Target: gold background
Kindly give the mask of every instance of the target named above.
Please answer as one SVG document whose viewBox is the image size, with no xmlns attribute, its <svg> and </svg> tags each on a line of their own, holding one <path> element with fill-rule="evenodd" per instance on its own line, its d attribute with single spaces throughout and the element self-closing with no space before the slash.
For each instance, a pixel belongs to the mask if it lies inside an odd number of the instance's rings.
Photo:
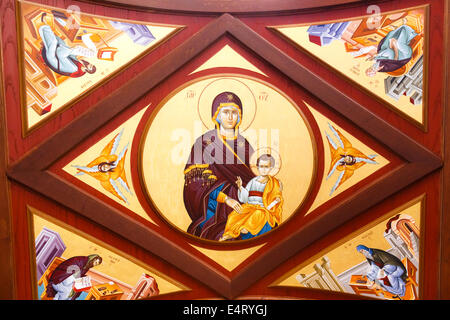
<svg viewBox="0 0 450 320">
<path fill-rule="evenodd" d="M 352 235 L 343 239 L 330 248 L 325 249 L 307 262 L 302 264 L 293 271 L 289 271 L 289 276 L 282 280 L 273 285 L 282 286 L 302 286 L 295 277 L 299 274 L 309 274 L 315 272 L 313 266 L 317 263 L 321 264 L 321 258 L 326 255 L 330 260 L 331 269 L 336 276 L 356 265 L 366 260 L 364 256 L 356 251 L 356 246 L 362 244 L 370 248 L 377 248 L 385 251 L 391 248 L 390 244 L 386 241 L 383 235 L 386 228 L 386 224 L 390 218 L 398 214 L 405 214 L 411 216 L 415 221 L 416 226 L 420 229 L 421 219 L 421 212 L 422 200 L 414 200 L 405 208 L 401 208 L 383 219 L 382 221 L 374 222 L 367 226 L 354 232 Z"/>
<path fill-rule="evenodd" d="M 134 43 L 124 31 L 116 38 L 108 42 L 108 46 L 119 49 L 117 53 L 114 57 L 114 61 L 107 61 L 94 58 L 86 58 L 96 66 L 96 72 L 92 74 L 87 74 L 78 78 L 70 78 L 57 86 L 57 96 L 51 100 L 52 106 L 51 111 L 41 116 L 40 116 L 31 108 L 27 110 L 28 124 L 29 128 L 43 120 L 72 100 L 76 98 L 98 83 L 100 82 L 150 48 L 156 45 L 173 32 L 177 27 L 152 24 L 146 24 L 142 22 L 140 23 L 146 25 L 156 39 L 149 44 L 145 46 Z M 56 9 L 63 12 L 67 12 L 67 10 L 39 5 L 37 6 L 26 2 L 22 2 L 22 27 L 24 39 L 34 40 L 26 23 L 25 15 L 31 11 L 41 7 Z M 106 20 L 120 21 L 115 19 L 81 13 L 80 16 L 92 16 Z M 126 21 L 132 23 L 139 23 L 132 21 Z"/>
<path fill-rule="evenodd" d="M 385 93 L 384 80 L 388 75 L 382 72 L 377 72 L 376 76 L 370 77 L 366 76 L 365 72 L 375 61 L 366 61 L 366 57 L 358 58 L 353 58 L 350 53 L 346 52 L 345 48 L 344 41 L 340 40 L 336 40 L 325 46 L 320 46 L 310 41 L 308 31 L 309 25 L 307 26 L 294 26 L 276 27 L 277 30 L 303 48 L 307 51 L 337 70 L 385 101 L 389 103 L 415 120 L 420 123 L 424 123 L 423 114 L 423 104 L 413 105 L 409 100 L 410 96 L 401 95 L 399 100 L 392 98 Z M 357 74 L 350 71 L 357 70 Z M 320 22 L 320 24 L 324 24 L 328 22 Z"/>
<path fill-rule="evenodd" d="M 65 166 L 63 170 L 115 201 L 126 207 L 143 218 L 153 223 L 155 223 L 148 215 L 143 208 L 136 196 L 131 177 L 131 162 L 130 158 L 133 151 L 132 146 L 132 142 L 135 135 L 137 127 L 147 107 L 140 111 L 100 140 L 87 150 L 78 156 Z M 98 180 L 88 174 L 75 176 L 78 171 L 73 165 L 85 166 L 88 164 L 100 155 L 103 149 L 122 129 L 123 133 L 116 154 L 119 154 L 128 142 L 128 150 L 126 155 L 124 169 L 132 195 L 124 190 L 120 185 L 119 188 L 128 200 L 129 204 L 126 203 L 103 188 Z"/>
<path fill-rule="evenodd" d="M 356 138 L 317 111 L 309 105 L 305 103 L 308 107 L 313 115 L 319 127 L 324 145 L 324 175 L 322 179 L 318 193 L 311 207 L 308 209 L 308 214 L 332 198 L 338 195 L 354 185 L 365 179 L 389 163 L 387 159 L 381 156 L 379 153 L 360 141 Z M 337 141 L 328 125 L 330 124 L 337 129 L 349 140 L 353 147 L 359 150 L 367 156 L 376 154 L 377 155 L 374 159 L 378 164 L 371 164 L 367 163 L 356 170 L 355 170 L 353 175 L 336 189 L 330 197 L 330 192 L 336 181 L 339 175 L 339 171 L 336 170 L 327 180 L 326 178 L 330 169 L 331 157 L 330 150 L 325 133 L 326 132 L 330 135 L 333 141 Z"/>
<path fill-rule="evenodd" d="M 169 98 L 155 115 L 144 140 L 142 157 L 143 179 L 150 197 L 161 213 L 169 222 L 185 232 L 191 221 L 183 204 L 184 168 L 194 141 L 206 131 L 197 112 L 197 102 L 204 87 L 216 79 L 221 78 L 229 79 L 232 87 L 237 80 L 241 81 L 252 90 L 242 90 L 240 98 L 243 102 L 243 128 L 245 128 L 249 118 L 254 116 L 246 108 L 245 101 L 251 104 L 254 99 L 252 93 L 256 97 L 257 105 L 255 118 L 249 129 L 240 133 L 248 140 L 255 150 L 260 147 L 273 146 L 277 147 L 278 142 L 270 136 L 274 132 L 278 132 L 279 140 L 279 152 L 282 162 L 282 166 L 277 176 L 283 184 L 283 196 L 285 200 L 282 221 L 286 221 L 300 204 L 307 193 L 314 173 L 314 145 L 308 127 L 292 102 L 278 91 L 259 81 L 253 79 L 236 76 L 220 76 L 201 80 L 185 87 Z M 211 117 L 212 98 L 199 107 L 201 113 Z M 216 90 L 216 94 L 229 90 L 222 80 Z M 267 94 L 267 100 L 261 97 Z M 209 124 L 213 128 L 212 119 Z M 268 137 L 266 141 L 260 137 Z"/>
<path fill-rule="evenodd" d="M 44 226 L 51 230 L 58 232 L 67 248 L 61 256 L 66 259 L 76 256 L 86 256 L 92 254 L 99 254 L 102 258 L 102 263 L 95 267 L 95 270 L 112 277 L 133 287 L 144 272 L 154 277 L 157 282 L 160 294 L 164 294 L 187 289 L 186 288 L 165 276 L 158 271 L 154 270 L 150 267 L 140 265 L 132 261 L 132 257 L 128 257 L 124 254 L 119 254 L 106 247 L 108 246 L 98 244 L 94 239 L 90 240 L 86 237 L 71 231 L 52 222 L 48 219 L 46 219 L 44 214 L 35 209 L 29 208 L 33 215 L 34 234 L 36 239 Z"/>
</svg>

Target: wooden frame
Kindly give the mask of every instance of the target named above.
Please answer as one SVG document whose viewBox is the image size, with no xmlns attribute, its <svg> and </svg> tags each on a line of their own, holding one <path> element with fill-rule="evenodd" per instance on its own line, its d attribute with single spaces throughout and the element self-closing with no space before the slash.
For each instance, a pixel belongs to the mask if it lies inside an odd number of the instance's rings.
<svg viewBox="0 0 450 320">
<path fill-rule="evenodd" d="M 381 215 L 375 219 L 370 221 L 370 223 L 366 224 L 361 228 L 354 229 L 348 234 L 332 244 L 325 249 L 329 252 L 333 250 L 347 241 L 351 240 L 354 235 L 358 233 L 359 234 L 366 231 L 370 229 L 382 221 L 397 214 L 413 205 L 417 203 L 421 203 L 420 210 L 420 217 L 422 222 L 425 217 L 426 199 L 426 194 L 424 193 L 422 194 L 388 212 Z M 300 269 L 323 256 L 325 254 L 324 251 L 319 251 L 312 256 L 307 259 L 302 261 L 302 263 L 298 265 L 293 269 L 290 272 L 294 273 L 296 270 Z M 289 272 L 281 277 L 274 282 L 280 282 L 289 276 Z M 421 241 L 420 247 L 422 248 L 424 242 L 423 231 L 422 229 L 420 237 Z M 424 271 L 420 269 L 420 274 Z M 423 259 L 423 255 L 419 258 Z M 418 277 L 422 279 L 424 277 Z"/>
<path fill-rule="evenodd" d="M 184 293 L 171 296 L 181 298 L 206 298 L 214 296 L 230 298 L 293 297 L 316 299 L 361 299 L 355 296 L 301 288 L 277 288 L 269 286 L 275 279 L 310 257 L 351 230 L 354 223 L 362 225 L 401 205 L 404 199 L 426 192 L 433 193 L 427 200 L 427 210 L 431 216 L 424 225 L 425 240 L 421 238 L 421 298 L 449 299 L 450 249 L 450 200 L 447 196 L 450 190 L 450 140 L 449 85 L 450 47 L 449 16 L 450 0 L 427 0 L 433 10 L 444 10 L 443 33 L 435 26 L 429 39 L 445 39 L 439 47 L 446 54 L 442 79 L 433 78 L 427 79 L 444 88 L 439 96 L 434 90 L 431 95 L 429 120 L 442 127 L 424 132 L 383 113 L 375 112 L 372 107 L 356 101 L 361 95 L 344 93 L 324 76 L 308 70 L 309 61 L 282 45 L 282 41 L 255 26 L 258 18 L 286 16 L 297 13 L 316 14 L 325 10 L 361 7 L 364 2 L 359 0 L 327 0 L 322 2 L 289 0 L 282 3 L 276 0 L 259 1 L 256 5 L 245 0 L 224 3 L 196 0 L 187 3 L 182 0 L 167 1 L 161 0 L 146 1 L 144 5 L 139 0 L 79 0 L 91 8 L 111 8 L 115 13 L 125 8 L 143 13 L 181 14 L 212 22 L 195 34 L 189 26 L 185 30 L 189 40 L 170 42 L 171 52 L 165 56 L 156 56 L 157 62 L 139 73 L 124 86 L 104 97 L 96 97 L 95 103 L 89 110 L 74 106 L 75 111 L 68 121 L 57 117 L 17 142 L 20 150 L 16 150 L 14 136 L 16 124 L 11 124 L 11 97 L 18 93 L 15 78 L 10 68 L 3 67 L 16 57 L 11 47 L 17 48 L 16 40 L 1 33 L 0 68 L 2 72 L 0 100 L 5 109 L 0 110 L 0 147 L 6 150 L 0 160 L 0 260 L 5 261 L 0 268 L 0 297 L 4 299 L 27 298 L 28 290 L 17 279 L 24 274 L 31 274 L 29 268 L 15 265 L 13 260 L 22 261 L 23 255 L 19 251 L 29 244 L 20 242 L 23 223 L 23 208 L 17 211 L 17 205 L 27 197 L 57 203 L 53 207 L 68 220 L 78 219 L 98 229 L 102 228 L 121 241 L 126 237 L 128 242 L 176 269 L 183 269 L 186 264 L 192 265 L 185 278 L 193 278 L 192 283 L 199 283 L 199 294 Z M 171 242 L 144 221 L 133 219 L 119 209 L 84 192 L 50 170 L 53 164 L 109 122 L 120 117 L 125 110 L 176 72 L 192 59 L 224 37 L 228 37 L 317 98 L 332 111 L 392 152 L 399 160 L 390 172 L 385 172 L 342 203 L 335 202 L 319 215 L 311 217 L 306 225 L 283 241 L 258 254 L 248 263 L 228 273 L 218 266 L 201 260 L 190 252 L 177 251 L 178 243 Z M 1 3 L 2 28 L 12 27 L 14 0 Z M 430 50 L 429 59 L 436 59 L 436 50 Z M 389 1 L 372 1 L 372 3 L 389 5 Z M 430 252 L 431 259 L 425 259 L 424 252 Z M 37 0 L 43 3 L 54 3 L 46 0 Z M 257 243 L 266 244 L 266 238 Z M 121 69 L 120 76 L 128 71 Z M 422 274 L 430 269 L 430 274 Z M 221 249 L 211 244 L 212 248 Z"/>
<path fill-rule="evenodd" d="M 170 280 L 164 275 L 150 266 L 143 263 L 129 254 L 122 252 L 109 244 L 105 243 L 90 235 L 77 229 L 71 229 L 73 233 L 109 250 L 114 253 L 124 258 L 162 278 L 166 278 L 165 280 L 177 286 L 181 289 L 179 293 L 186 291 L 190 291 L 191 289 L 171 279 Z M 32 283 L 37 284 L 38 280 L 34 271 L 36 270 L 36 253 L 34 249 L 34 241 L 35 237 L 34 228 L 33 215 L 37 215 L 41 218 L 51 222 L 62 228 L 69 230 L 71 226 L 62 222 L 47 214 L 39 212 L 32 212 L 37 210 L 27 205 L 27 217 L 29 230 L 28 231 L 30 243 L 30 265 L 33 266 L 31 275 Z M 32 288 L 32 290 L 34 299 L 38 299 L 37 285 Z"/>
<path fill-rule="evenodd" d="M 286 0 L 281 3 L 276 0 L 261 0 L 256 3 L 244 0 L 239 0 L 225 3 L 219 0 L 209 1 L 195 0 L 188 3 L 182 0 L 174 0 L 169 2 L 162 0 L 152 0 L 144 2 L 137 0 L 95 0 L 92 2 L 113 6 L 122 6 L 132 7 L 139 10 L 156 10 L 189 13 L 207 13 L 211 14 L 224 13 L 270 13 L 289 12 L 317 8 L 317 3 L 313 0 L 304 0 L 300 2 L 296 0 Z M 361 3 L 361 0 L 322 0 L 319 7 L 328 7 L 337 5 Z"/>
<path fill-rule="evenodd" d="M 364 87 L 321 59 L 308 52 L 308 51 L 283 34 L 277 29 L 278 27 L 301 26 L 324 23 L 325 21 L 313 21 L 313 22 L 291 25 L 286 25 L 268 26 L 267 28 L 290 43 L 297 48 L 317 61 L 325 67 L 330 69 L 335 73 L 340 75 L 344 81 L 349 81 L 353 85 L 359 87 L 374 99 L 380 101 L 380 103 L 385 105 L 400 116 L 410 122 L 424 132 L 427 132 L 428 128 L 428 86 L 425 86 L 423 96 L 422 115 L 423 121 L 421 122 L 415 120 L 407 114 L 396 108 L 394 104 L 384 100 L 380 97 L 373 93 L 367 88 Z M 388 13 L 393 13 L 400 12 L 405 10 L 424 9 L 425 21 L 425 28 L 427 32 L 424 43 L 424 51 L 423 55 L 425 60 L 424 67 L 424 83 L 428 84 L 427 74 L 428 76 L 428 68 L 429 34 L 430 34 L 429 27 L 429 21 L 430 17 L 429 12 L 429 4 L 421 6 L 401 9 L 402 10 L 395 10 Z M 358 16 L 351 19 L 360 19 L 368 16 Z M 331 21 L 326 21 L 328 23 L 337 22 L 333 20 Z"/>
<path fill-rule="evenodd" d="M 450 272 L 450 263 L 447 262 L 450 260 L 450 235 L 448 231 L 450 228 L 450 198 L 447 196 L 450 190 L 450 119 L 450 93 L 449 89 L 450 83 L 450 31 L 449 33 L 450 19 L 449 13 L 450 7 L 450 0 L 446 0 L 444 8 L 445 16 L 445 22 L 446 28 L 443 36 L 444 40 L 443 52 L 446 52 L 444 68 L 445 71 L 443 80 L 445 90 L 442 92 L 442 96 L 444 108 L 444 114 L 442 118 L 444 131 L 443 146 L 443 154 L 445 161 L 445 165 L 442 171 L 442 202 L 441 215 L 442 223 L 440 227 L 440 232 L 441 236 L 440 240 L 441 244 L 440 251 L 441 255 L 440 274 L 440 299 L 450 299 L 450 284 L 448 280 Z"/>
<path fill-rule="evenodd" d="M 3 277 L 0 277 L 0 296 L 4 299 L 13 299 L 15 296 L 15 286 L 14 279 L 15 277 L 13 257 L 13 247 L 11 239 L 12 236 L 11 231 L 12 226 L 11 219 L 12 211 L 10 205 L 10 192 L 9 183 L 6 174 L 8 159 L 7 152 L 8 148 L 7 141 L 7 132 L 5 124 L 6 122 L 5 115 L 6 105 L 4 97 L 4 89 L 3 62 L 4 64 L 2 50 L 0 50 L 0 107 L 0 122 L 1 126 L 0 133 L 0 149 L 4 151 L 0 157 L 0 200 L 0 219 L 1 223 L 0 232 L 0 259 L 6 263 L 0 264 L 0 273 Z M 0 44 L 2 41 L 2 37 L 0 33 Z"/>
<path fill-rule="evenodd" d="M 174 265 L 180 267 L 190 263 L 189 274 L 227 298 L 234 298 L 275 267 L 335 228 L 341 223 L 350 219 L 391 195 L 442 166 L 440 158 L 398 130 L 316 76 L 272 45 L 242 22 L 229 14 L 225 14 L 210 23 L 194 36 L 137 76 L 123 87 L 103 99 L 89 111 L 55 134 L 11 167 L 8 173 L 10 178 L 56 201 L 137 244 Z M 297 84 L 318 98 L 332 109 L 405 160 L 404 164 L 363 189 L 345 202 L 333 208 L 328 209 L 326 213 L 309 222 L 286 240 L 271 248 L 237 274 L 231 277 L 219 272 L 212 267 L 175 248 L 169 241 L 150 229 L 124 215 L 116 209 L 106 206 L 76 189 L 47 170 L 55 161 L 123 110 L 150 90 L 200 52 L 226 34 L 232 36 Z"/>
<path fill-rule="evenodd" d="M 22 134 L 24 138 L 50 121 L 58 115 L 68 109 L 75 104 L 83 99 L 87 95 L 115 77 L 131 65 L 139 61 L 146 55 L 156 49 L 185 28 L 184 26 L 176 25 L 164 25 L 176 28 L 157 44 L 148 48 L 130 61 L 108 75 L 103 79 L 93 85 L 76 97 L 67 102 L 43 120 L 29 127 L 28 126 L 28 111 L 26 105 L 26 96 L 25 91 L 26 87 L 25 78 L 25 70 L 23 61 L 25 60 L 24 47 L 24 42 L 18 39 L 18 60 L 21 74 L 20 89 L 20 96 L 22 119 Z M 24 39 L 23 35 L 22 18 L 22 11 L 21 7 L 22 3 L 29 4 L 34 4 L 25 0 L 17 0 L 16 21 L 16 28 L 19 39 Z M 125 20 L 126 19 L 117 19 L 115 20 L 138 23 L 144 23 L 143 21 Z M 93 16 L 106 19 L 107 17 L 89 14 L 85 14 L 88 16 Z M 45 8 L 54 8 L 48 6 L 42 5 Z M 155 23 L 154 25 L 162 25 Z"/>
</svg>

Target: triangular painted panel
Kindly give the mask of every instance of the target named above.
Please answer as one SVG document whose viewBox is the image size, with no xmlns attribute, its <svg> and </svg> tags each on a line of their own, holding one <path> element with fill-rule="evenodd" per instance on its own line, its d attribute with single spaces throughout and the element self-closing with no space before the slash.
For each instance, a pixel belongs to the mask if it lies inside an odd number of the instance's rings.
<svg viewBox="0 0 450 320">
<path fill-rule="evenodd" d="M 369 16 L 337 21 L 323 21 L 306 25 L 291 25 L 271 27 L 306 52 L 359 85 L 421 126 L 425 125 L 425 107 L 424 93 L 426 86 L 424 82 L 424 55 L 426 39 L 426 11 L 423 7 L 399 12 L 380 13 Z"/>
<path fill-rule="evenodd" d="M 362 181 L 383 167 L 389 164 L 388 160 L 357 138 L 353 136 L 310 106 L 308 106 L 314 117 L 320 130 L 324 147 L 324 162 L 325 174 L 322 179 L 320 188 L 312 206 L 309 209 L 308 213 L 312 211 L 332 198 Z"/>
<path fill-rule="evenodd" d="M 88 186 L 98 191 L 142 217 L 155 224 L 144 210 L 135 194 L 134 187 L 132 183 L 131 175 L 132 165 L 131 167 L 132 141 L 143 114 L 147 108 L 144 108 L 100 140 L 87 150 L 68 163 L 63 169 L 64 171 L 83 182 Z"/>
<path fill-rule="evenodd" d="M 99 300 L 133 300 L 147 298 L 152 296 L 190 290 L 167 276 L 161 272 L 139 262 L 130 256 L 98 241 L 94 238 L 56 220 L 33 208 L 29 207 L 29 212 L 33 226 L 35 248 L 34 249 L 38 298 L 45 300 L 53 299 L 58 300 L 88 300 L 92 299 Z M 95 255 L 101 258 L 100 264 L 90 264 L 90 260 L 95 259 Z M 72 291 L 73 285 L 79 285 L 81 289 Z"/>
<path fill-rule="evenodd" d="M 424 198 L 419 197 L 359 230 L 339 241 L 310 259 L 275 282 L 272 286 L 294 286 L 335 291 L 391 300 L 413 300 L 418 299 L 419 285 L 419 251 L 422 207 Z M 359 249 L 367 247 L 371 256 L 365 257 Z"/>
<path fill-rule="evenodd" d="M 40 124 L 51 116 L 67 107 L 81 96 L 130 64 L 179 30 L 180 26 L 165 25 L 113 19 L 81 13 L 77 6 L 69 6 L 66 10 L 24 2 L 20 2 L 21 33 L 23 69 L 22 100 L 24 132 Z"/>
<path fill-rule="evenodd" d="M 138 245 L 185 272 L 224 296 L 230 298 L 235 297 L 256 281 L 277 267 L 281 261 L 285 261 L 344 222 L 356 216 L 406 186 L 413 183 L 442 165 L 441 160 L 431 152 L 319 78 L 262 38 L 241 21 L 227 13 L 206 26 L 190 39 L 174 49 L 166 56 L 125 84 L 122 89 L 107 96 L 94 106 L 88 114 L 84 114 L 64 128 L 48 138 L 43 144 L 33 150 L 8 170 L 9 177 L 58 202 L 85 217 Z M 404 159 L 405 163 L 359 191 L 352 197 L 338 205 L 331 207 L 322 215 L 283 238 L 274 245 L 267 242 L 263 253 L 230 277 L 204 263 L 169 240 L 166 236 L 123 214 L 115 207 L 99 201 L 65 179 L 61 179 L 49 169 L 56 162 L 126 109 L 135 101 L 180 69 L 223 36 L 228 34 L 244 44 L 259 57 L 267 61 L 285 76 L 321 100 L 331 109 L 359 127 L 372 138 L 385 146 Z M 187 262 L 191 267 L 184 270 Z M 87 127 L 85 119 L 90 119 Z"/>
</svg>

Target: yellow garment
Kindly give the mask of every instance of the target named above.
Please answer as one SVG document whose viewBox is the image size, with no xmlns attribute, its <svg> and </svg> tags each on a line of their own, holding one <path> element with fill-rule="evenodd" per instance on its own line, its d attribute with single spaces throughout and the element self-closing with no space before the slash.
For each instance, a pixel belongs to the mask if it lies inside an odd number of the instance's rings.
<svg viewBox="0 0 450 320">
<path fill-rule="evenodd" d="M 223 203 L 224 203 L 227 197 L 227 195 L 225 193 L 221 192 L 219 192 L 219 193 L 216 200 L 218 201 L 216 202 Z"/>
<path fill-rule="evenodd" d="M 233 211 L 229 214 L 223 237 L 230 238 L 235 238 L 239 236 L 242 229 L 245 229 L 253 235 L 257 235 L 268 221 L 272 229 L 276 224 L 280 225 L 281 221 L 282 208 L 283 200 L 280 188 L 280 183 L 275 177 L 268 176 L 269 179 L 265 187 L 263 194 L 263 201 L 264 207 L 254 204 L 247 204 L 249 203 L 242 204 L 242 212 L 240 213 Z M 265 209 L 278 197 L 281 200 L 270 210 Z"/>
</svg>

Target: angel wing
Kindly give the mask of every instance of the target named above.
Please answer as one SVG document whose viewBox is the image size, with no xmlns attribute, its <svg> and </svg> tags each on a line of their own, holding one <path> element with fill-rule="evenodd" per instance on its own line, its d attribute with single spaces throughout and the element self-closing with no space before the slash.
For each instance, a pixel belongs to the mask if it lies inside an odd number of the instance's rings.
<svg viewBox="0 0 450 320">
<path fill-rule="evenodd" d="M 127 147 L 125 147 L 120 154 L 117 159 L 113 164 L 115 168 L 114 172 L 112 172 L 111 177 L 112 179 L 116 180 L 120 177 L 122 177 L 124 181 L 126 181 L 124 168 L 125 164 L 125 158 L 127 151 Z"/>
<path fill-rule="evenodd" d="M 106 190 L 126 203 L 129 204 L 126 198 L 122 193 L 118 187 L 116 183 L 113 179 L 108 179 L 110 180 L 102 181 L 101 183 L 102 187 Z"/>
<path fill-rule="evenodd" d="M 110 154 L 115 154 L 117 150 L 117 148 L 120 142 L 124 129 L 122 129 L 105 147 L 102 151 L 101 154 L 103 156 L 112 155 Z"/>
<path fill-rule="evenodd" d="M 129 188 L 129 187 L 126 180 L 125 180 L 121 177 L 120 177 L 116 180 L 129 194 L 133 195 L 133 194 Z"/>
<path fill-rule="evenodd" d="M 334 191 L 348 179 L 353 175 L 354 171 L 355 170 L 343 170 L 339 176 L 330 193 L 330 197 Z"/>
<path fill-rule="evenodd" d="M 340 164 L 339 159 L 336 160 L 338 161 L 334 161 L 334 165 L 331 168 L 326 178 L 327 181 L 335 171 L 336 169 Z"/>
<path fill-rule="evenodd" d="M 120 184 L 129 194 L 133 195 L 133 194 L 130 189 L 127 181 L 126 174 L 124 168 L 124 160 L 125 156 L 124 154 L 123 159 L 118 165 L 118 171 L 121 170 L 121 172 L 120 176 L 115 180 L 120 183 Z"/>
<path fill-rule="evenodd" d="M 333 140 L 330 135 L 326 132 L 325 132 L 328 142 L 330 149 L 331 157 L 331 161 L 330 168 L 327 176 L 331 176 L 333 173 L 338 164 L 340 159 L 341 159 L 340 152 L 344 151 L 343 150 L 342 147 L 337 145 Z"/>
<path fill-rule="evenodd" d="M 338 177 L 338 178 L 331 190 L 329 195 L 331 196 L 337 188 L 341 183 L 342 178 L 345 172 L 346 171 L 342 171 Z"/>
<path fill-rule="evenodd" d="M 129 203 L 127 199 L 120 190 L 116 183 L 113 179 L 110 179 L 110 182 L 116 192 L 122 199 L 126 204 L 130 204 Z"/>
<path fill-rule="evenodd" d="M 341 133 L 338 129 L 335 129 L 335 133 L 339 138 L 339 140 L 342 144 L 344 149 L 347 149 L 352 148 L 352 145 L 348 139 L 344 136 Z"/>
<path fill-rule="evenodd" d="M 118 156 L 114 163 L 115 166 L 119 165 L 118 164 L 122 159 L 127 151 L 128 147 L 128 143 L 123 149 L 119 155 Z"/>
<path fill-rule="evenodd" d="M 97 166 L 93 167 L 75 166 L 76 165 L 72 166 L 75 167 L 79 170 L 81 171 L 76 174 L 77 175 L 87 174 L 100 181 L 108 180 L 110 175 L 109 173 L 106 173 L 99 171 Z"/>
<path fill-rule="evenodd" d="M 99 172 L 98 167 L 90 167 L 86 166 L 72 165 L 72 167 L 74 167 L 81 171 L 76 173 L 76 175 L 82 175 L 86 173 L 90 173 Z"/>
<path fill-rule="evenodd" d="M 331 147 L 330 148 L 332 147 L 335 151 L 338 147 L 331 137 L 327 132 L 325 132 L 327 139 Z"/>
<path fill-rule="evenodd" d="M 337 130 L 330 124 L 328 122 L 329 127 L 333 134 L 336 138 L 338 142 L 340 147 L 343 148 L 345 148 L 344 141 L 342 140 L 343 136 L 339 134 Z M 344 139 L 346 140 L 345 137 Z"/>
<path fill-rule="evenodd" d="M 378 164 L 377 162 L 369 158 L 367 158 L 355 157 L 356 161 L 359 162 L 363 162 L 371 164 Z"/>
<path fill-rule="evenodd" d="M 116 154 L 117 149 L 119 145 L 121 139 L 124 131 L 124 129 L 122 129 L 119 134 L 118 134 L 114 140 L 114 141 L 110 154 Z"/>
</svg>

